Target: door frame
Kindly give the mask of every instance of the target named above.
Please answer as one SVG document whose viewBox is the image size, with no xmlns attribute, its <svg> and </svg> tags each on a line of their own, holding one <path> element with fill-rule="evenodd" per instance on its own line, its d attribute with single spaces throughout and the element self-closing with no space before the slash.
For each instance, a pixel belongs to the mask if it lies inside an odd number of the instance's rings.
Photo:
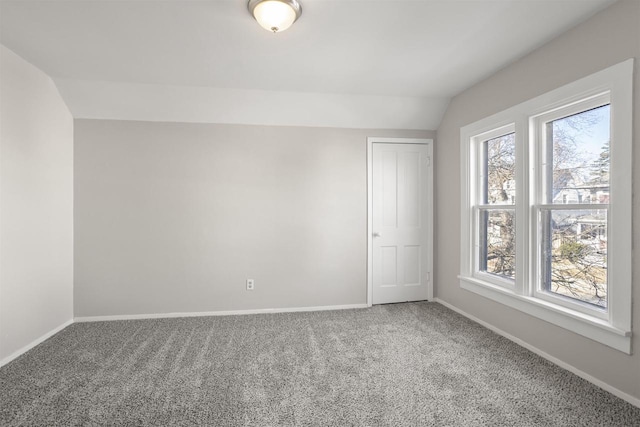
<svg viewBox="0 0 640 427">
<path fill-rule="evenodd" d="M 377 143 L 394 144 L 420 144 L 428 146 L 429 167 L 427 169 L 427 187 L 428 191 L 427 202 L 427 218 L 426 220 L 427 232 L 430 237 L 427 243 L 428 252 L 427 267 L 429 276 L 427 286 L 427 301 L 433 301 L 433 143 L 433 139 L 427 138 L 398 138 L 376 137 L 367 137 L 367 306 L 372 307 L 373 281 L 373 265 L 372 261 L 373 257 L 373 226 L 372 222 L 373 212 L 373 144 Z"/>
</svg>

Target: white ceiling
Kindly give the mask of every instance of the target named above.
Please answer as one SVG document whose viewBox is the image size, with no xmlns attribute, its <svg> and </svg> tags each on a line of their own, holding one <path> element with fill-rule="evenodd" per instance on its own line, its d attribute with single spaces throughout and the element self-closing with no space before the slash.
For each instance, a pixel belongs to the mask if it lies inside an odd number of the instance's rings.
<svg viewBox="0 0 640 427">
<path fill-rule="evenodd" d="M 173 1 L 1 1 L 0 6 L 0 42 L 53 77 L 75 117 L 109 118 L 362 127 L 436 128 L 450 98 L 611 4 L 614 0 L 302 0 L 303 16 L 287 31 L 274 35 L 259 27 L 247 11 L 245 0 Z M 259 115 L 264 105 L 272 111 Z M 246 114 L 251 105 L 257 111 Z M 181 110 L 178 118 L 171 109 Z"/>
</svg>

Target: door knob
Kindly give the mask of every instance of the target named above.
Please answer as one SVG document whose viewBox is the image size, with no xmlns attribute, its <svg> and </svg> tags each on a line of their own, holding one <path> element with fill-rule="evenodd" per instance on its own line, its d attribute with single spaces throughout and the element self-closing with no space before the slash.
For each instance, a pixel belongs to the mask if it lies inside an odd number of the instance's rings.
<svg viewBox="0 0 640 427">
<path fill-rule="evenodd" d="M 381 237 L 381 234 L 377 232 L 374 232 L 373 235 L 373 237 Z"/>
</svg>

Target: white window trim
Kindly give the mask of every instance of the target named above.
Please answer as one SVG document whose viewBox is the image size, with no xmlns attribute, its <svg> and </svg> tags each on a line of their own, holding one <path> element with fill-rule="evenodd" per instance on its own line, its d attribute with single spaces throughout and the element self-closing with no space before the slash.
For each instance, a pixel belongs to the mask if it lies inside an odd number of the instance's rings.
<svg viewBox="0 0 640 427">
<path fill-rule="evenodd" d="M 535 168 L 542 163 L 547 147 L 543 144 L 544 136 L 541 129 L 545 123 L 583 111 L 611 103 L 610 92 L 593 96 L 552 111 L 533 117 L 529 118 L 531 140 L 533 141 L 532 150 L 536 152 L 532 157 L 531 167 Z M 546 292 L 541 289 L 542 280 L 540 276 L 541 256 L 540 252 L 542 243 L 539 239 L 540 235 L 539 222 L 535 220 L 531 222 L 531 236 L 532 242 L 531 247 L 536 248 L 535 254 L 531 254 L 530 262 L 532 263 L 531 276 L 532 285 L 531 294 L 536 298 L 542 299 L 554 304 L 560 305 L 601 319 L 610 320 L 611 309 L 601 311 L 580 302 L 572 302 L 561 296 Z M 546 173 L 539 168 L 535 172 L 535 180 L 537 185 L 532 188 L 532 193 L 535 189 L 535 194 L 531 194 L 532 217 L 537 219 L 543 210 L 574 210 L 582 207 L 586 209 L 600 209 L 610 211 L 610 204 L 561 204 L 545 203 L 545 191 L 549 190 L 550 184 L 545 179 Z M 608 269 L 608 283 L 611 283 L 611 269 Z M 610 223 L 607 229 L 610 230 Z"/>
<path fill-rule="evenodd" d="M 631 355 L 632 234 L 632 95 L 633 58 L 613 66 L 481 120 L 461 128 L 461 224 L 460 287 L 596 341 Z M 539 186 L 536 179 L 535 121 L 537 116 L 609 92 L 611 107 L 611 135 L 610 158 L 611 170 L 608 238 L 611 244 L 608 250 L 608 311 L 606 316 L 597 315 L 595 310 L 580 310 L 535 296 L 537 280 L 534 245 L 537 237 L 537 226 L 533 208 Z M 478 168 L 473 139 L 511 125 L 516 133 L 516 200 L 520 200 L 516 205 L 516 277 L 514 286 L 510 288 L 488 276 L 477 272 L 476 253 L 475 184 Z"/>
<path fill-rule="evenodd" d="M 495 128 L 472 137 L 470 143 L 471 156 L 476 159 L 474 176 L 477 176 L 479 171 L 483 168 L 482 162 L 485 161 L 478 152 L 479 146 L 485 141 L 500 137 L 507 134 L 516 133 L 515 125 L 511 123 L 506 125 Z M 502 277 L 485 272 L 479 271 L 480 260 L 479 253 L 479 249 L 472 251 L 472 274 L 475 279 L 486 281 L 495 285 L 513 289 L 516 282 L 506 277 Z M 481 242 L 479 241 L 480 215 L 480 209 L 474 207 L 472 213 L 473 216 L 471 221 L 473 238 L 473 247 L 479 248 Z M 474 183 L 472 196 L 475 202 L 474 205 L 479 203 L 479 196 L 482 190 L 480 180 Z M 506 206 L 500 205 L 493 205 L 490 207 L 495 209 L 506 208 L 516 210 L 516 205 L 510 205 Z M 483 204 L 483 209 L 489 205 Z M 516 148 L 518 143 L 516 139 Z"/>
</svg>

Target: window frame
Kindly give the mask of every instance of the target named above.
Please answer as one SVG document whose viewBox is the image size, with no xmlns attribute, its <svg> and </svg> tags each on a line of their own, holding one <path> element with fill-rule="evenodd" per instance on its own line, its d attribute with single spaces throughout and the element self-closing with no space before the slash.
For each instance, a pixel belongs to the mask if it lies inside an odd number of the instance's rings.
<svg viewBox="0 0 640 427">
<path fill-rule="evenodd" d="M 488 203 L 481 203 L 482 195 L 484 189 L 482 179 L 475 179 L 472 196 L 474 200 L 473 213 L 473 234 L 474 238 L 473 245 L 479 249 L 482 244 L 480 234 L 481 229 L 480 220 L 482 211 L 506 209 L 514 209 L 514 217 L 517 218 L 516 205 L 492 205 Z M 501 127 L 484 132 L 473 137 L 471 143 L 473 146 L 477 175 L 479 175 L 484 168 L 484 157 L 481 153 L 481 148 L 482 144 L 489 140 L 513 133 L 516 134 L 514 123 L 510 123 Z M 515 281 L 508 278 L 486 272 L 480 270 L 481 261 L 480 256 L 481 250 L 473 251 L 473 275 L 476 279 L 485 281 L 510 289 L 515 288 Z M 519 223 L 516 219 L 516 228 Z"/>
<path fill-rule="evenodd" d="M 632 95 L 633 58 L 620 63 L 461 128 L 461 223 L 460 284 L 462 288 L 526 313 L 631 355 L 631 307 L 632 235 L 629 231 L 632 226 Z M 607 311 L 590 307 L 585 303 L 560 301 L 561 297 L 540 294 L 539 284 L 541 263 L 538 249 L 540 237 L 537 220 L 542 200 L 543 183 L 541 179 L 542 167 L 538 125 L 546 118 L 554 116 L 554 112 L 576 111 L 593 100 L 598 100 L 604 94 L 608 94 L 610 107 L 610 198 L 608 206 L 607 224 Z M 479 271 L 478 249 L 479 213 L 477 208 L 480 164 L 479 143 L 488 140 L 487 135 L 504 135 L 507 128 L 515 130 L 516 156 L 516 275 L 512 286 L 504 283 L 504 279 L 492 274 Z M 599 205 L 593 203 L 589 209 L 597 209 Z"/>
<path fill-rule="evenodd" d="M 548 123 L 569 116 L 591 110 L 602 106 L 611 104 L 611 92 L 607 91 L 533 117 L 529 118 L 534 154 L 531 164 L 535 177 L 536 184 L 534 188 L 535 193 L 532 198 L 532 214 L 535 219 L 532 223 L 533 229 L 531 234 L 532 242 L 531 246 L 536 250 L 531 259 L 533 282 L 531 296 L 602 319 L 611 320 L 611 311 L 608 302 L 609 280 L 609 269 L 607 269 L 607 306 L 604 310 L 589 305 L 576 299 L 572 301 L 560 295 L 555 295 L 543 289 L 542 271 L 543 267 L 542 246 L 543 240 L 541 227 L 543 223 L 541 218 L 543 211 L 577 210 L 581 208 L 592 210 L 598 209 L 607 211 L 607 230 L 610 230 L 610 203 L 602 204 L 569 203 L 565 204 L 554 204 L 553 200 L 547 201 L 548 192 L 554 184 L 548 182 L 548 175 L 542 166 L 545 158 L 548 154 L 548 147 L 544 127 Z M 607 264 L 610 257 L 607 253 Z"/>
</svg>

